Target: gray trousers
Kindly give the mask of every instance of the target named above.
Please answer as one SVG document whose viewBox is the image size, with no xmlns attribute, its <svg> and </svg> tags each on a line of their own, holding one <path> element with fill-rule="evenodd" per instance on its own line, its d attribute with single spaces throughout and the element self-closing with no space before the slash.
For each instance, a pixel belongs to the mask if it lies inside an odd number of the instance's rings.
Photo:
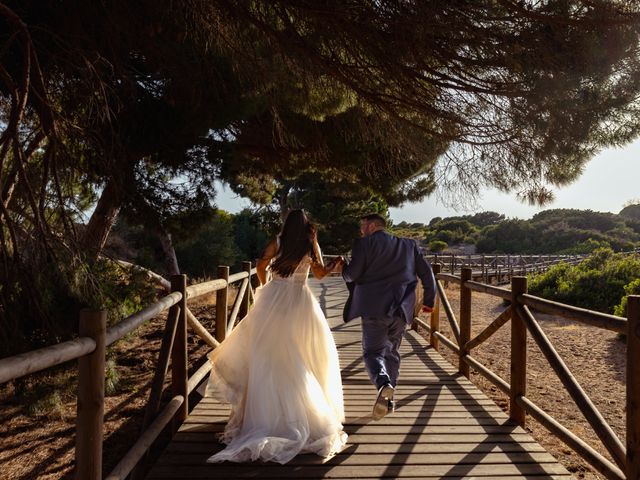
<svg viewBox="0 0 640 480">
<path fill-rule="evenodd" d="M 390 384 L 395 388 L 398 380 L 400 361 L 399 349 L 406 326 L 405 320 L 400 316 L 382 316 L 372 317 L 364 316 L 362 320 L 362 343 L 364 364 L 372 383 L 379 389 L 386 384 Z"/>
</svg>

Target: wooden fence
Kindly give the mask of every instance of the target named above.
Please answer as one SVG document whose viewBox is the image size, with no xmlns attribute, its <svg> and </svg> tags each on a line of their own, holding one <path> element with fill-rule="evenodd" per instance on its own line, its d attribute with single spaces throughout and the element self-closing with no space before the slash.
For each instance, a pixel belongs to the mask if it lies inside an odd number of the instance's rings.
<svg viewBox="0 0 640 480">
<path fill-rule="evenodd" d="M 163 430 L 168 426 L 175 432 L 188 415 L 188 396 L 211 370 L 210 362 L 206 361 L 192 376 L 188 378 L 187 343 L 187 325 L 211 347 L 215 348 L 233 327 L 247 312 L 253 297 L 251 278 L 256 272 L 249 262 L 243 262 L 243 271 L 229 275 L 229 267 L 221 266 L 218 270 L 218 279 L 189 286 L 185 275 L 173 275 L 170 282 L 151 272 L 146 272 L 169 292 L 166 296 L 110 328 L 106 328 L 106 311 L 83 310 L 80 314 L 79 338 L 0 360 L 0 384 L 76 359 L 78 360 L 78 380 L 75 461 L 75 475 L 78 480 L 102 480 L 102 460 L 105 366 L 106 347 L 121 339 L 148 320 L 168 309 L 168 315 L 148 400 L 141 434 L 135 443 L 106 478 L 108 480 L 121 480 L 131 473 Z M 214 338 L 188 309 L 187 300 L 216 291 L 216 329 Z M 170 365 L 171 369 L 171 399 L 160 411 L 162 389 Z M 229 285 L 240 283 L 235 300 L 228 315 Z"/>
<path fill-rule="evenodd" d="M 432 264 L 441 264 L 442 273 L 456 274 L 461 272 L 463 268 L 468 267 L 472 268 L 472 279 L 488 283 L 500 284 L 509 282 L 514 275 L 524 276 L 531 273 L 540 273 L 559 263 L 577 264 L 587 258 L 590 254 L 563 255 L 533 254 L 529 255 L 509 254 L 502 255 L 468 254 L 432 253 L 424 256 Z M 620 253 L 627 255 L 635 255 L 640 254 L 640 248 Z"/>
<path fill-rule="evenodd" d="M 640 296 L 629 296 L 627 319 L 570 306 L 540 298 L 527 294 L 527 277 L 515 276 L 511 279 L 511 290 L 474 281 L 472 267 L 463 267 L 459 276 L 441 272 L 441 265 L 433 264 L 437 280 L 438 300 L 428 323 L 416 318 L 415 323 L 429 332 L 431 346 L 438 350 L 440 342 L 458 355 L 459 371 L 467 377 L 471 366 L 509 397 L 509 414 L 511 419 L 524 427 L 526 412 L 575 451 L 608 479 L 625 480 L 640 480 Z M 626 334 L 627 349 L 626 406 L 626 446 L 621 441 L 586 394 L 541 328 L 531 309 L 552 314 L 612 331 Z M 532 336 L 550 365 L 575 403 L 614 460 L 610 461 L 556 420 L 526 396 L 527 372 L 527 334 Z M 487 340 L 511 319 L 510 383 L 473 358 L 472 350 Z M 471 338 L 472 316 L 472 291 L 480 292 L 499 297 L 510 302 L 509 307 L 475 337 Z M 460 309 L 458 317 L 454 314 L 443 286 L 442 281 L 460 284 Z M 451 340 L 441 333 L 439 325 L 439 308 L 444 310 L 454 336 Z"/>
</svg>

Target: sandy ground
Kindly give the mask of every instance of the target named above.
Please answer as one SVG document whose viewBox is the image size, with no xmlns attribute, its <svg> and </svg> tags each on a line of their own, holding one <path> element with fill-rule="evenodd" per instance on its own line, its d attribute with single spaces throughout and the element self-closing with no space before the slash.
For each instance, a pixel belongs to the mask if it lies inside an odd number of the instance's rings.
<svg viewBox="0 0 640 480">
<path fill-rule="evenodd" d="M 545 333 L 582 387 L 624 444 L 625 428 L 625 346 L 616 333 L 571 321 L 558 317 L 534 312 Z M 611 458 L 549 365 L 532 338 L 528 336 L 528 361 L 527 396 L 540 407 L 606 457 Z M 526 429 L 578 479 L 605 479 L 569 448 L 528 415 Z M 472 356 L 508 382 L 510 366 L 510 321 L 472 352 Z M 472 303 L 472 336 L 477 335 L 506 308 L 500 298 L 473 292 Z M 509 398 L 487 380 L 472 369 L 471 380 L 507 412 Z M 459 287 L 450 284 L 446 291 L 453 310 L 457 317 L 459 310 Z M 441 309 L 440 322 L 441 331 L 449 338 L 454 340 L 443 309 Z M 440 344 L 439 350 L 452 364 L 457 365 L 457 357 L 447 347 Z"/>
</svg>

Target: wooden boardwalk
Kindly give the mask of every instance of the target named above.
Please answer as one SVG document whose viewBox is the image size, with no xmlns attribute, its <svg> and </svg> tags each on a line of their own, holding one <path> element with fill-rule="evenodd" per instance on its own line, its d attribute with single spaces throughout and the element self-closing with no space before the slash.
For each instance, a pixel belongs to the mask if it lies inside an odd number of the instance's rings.
<svg viewBox="0 0 640 480">
<path fill-rule="evenodd" d="M 340 278 L 330 277 L 321 282 L 311 281 L 311 285 L 328 317 L 339 350 L 344 388 L 346 415 L 345 429 L 349 436 L 347 449 L 324 463 L 321 458 L 310 454 L 300 455 L 286 465 L 259 462 L 248 464 L 207 464 L 204 460 L 223 447 L 216 441 L 216 433 L 222 431 L 229 412 L 229 408 L 206 397 L 196 406 L 150 472 L 148 479 L 313 478 L 358 479 L 381 478 L 430 478 L 507 479 L 523 478 L 540 479 L 570 479 L 571 475 L 523 429 L 510 423 L 506 414 L 467 379 L 457 375 L 456 369 L 428 346 L 427 342 L 412 331 L 407 332 L 402 348 L 402 362 L 400 383 L 396 392 L 397 412 L 376 422 L 369 416 L 376 392 L 369 382 L 361 359 L 360 326 L 358 320 L 344 325 L 341 319 L 342 307 L 346 298 L 346 291 Z"/>
</svg>

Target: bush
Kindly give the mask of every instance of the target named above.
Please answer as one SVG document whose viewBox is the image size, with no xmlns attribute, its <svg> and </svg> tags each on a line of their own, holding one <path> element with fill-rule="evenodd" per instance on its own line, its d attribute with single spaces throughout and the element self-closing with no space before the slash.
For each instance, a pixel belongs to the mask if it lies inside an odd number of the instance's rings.
<svg viewBox="0 0 640 480">
<path fill-rule="evenodd" d="M 587 254 L 592 252 L 598 249 L 605 248 L 610 248 L 611 246 L 607 241 L 601 240 L 596 240 L 592 238 L 588 238 L 587 240 L 577 243 L 573 246 L 569 248 L 562 250 L 556 253 L 568 255 L 583 254 Z"/>
<path fill-rule="evenodd" d="M 429 243 L 427 248 L 432 252 L 438 253 L 448 248 L 448 244 L 446 242 L 439 240 L 435 240 Z"/>
<path fill-rule="evenodd" d="M 639 278 L 624 286 L 624 290 L 626 294 L 621 300 L 619 304 L 614 308 L 614 314 L 623 317 L 627 317 L 627 311 L 628 295 L 640 295 L 640 278 Z"/>
<path fill-rule="evenodd" d="M 530 293 L 549 299 L 580 307 L 612 314 L 616 308 L 620 307 L 622 299 L 625 295 L 627 288 L 637 288 L 628 286 L 640 278 L 640 258 L 614 253 L 610 248 L 601 248 L 596 250 L 584 261 L 577 265 L 560 264 L 541 274 L 532 276 L 529 285 Z"/>
</svg>

